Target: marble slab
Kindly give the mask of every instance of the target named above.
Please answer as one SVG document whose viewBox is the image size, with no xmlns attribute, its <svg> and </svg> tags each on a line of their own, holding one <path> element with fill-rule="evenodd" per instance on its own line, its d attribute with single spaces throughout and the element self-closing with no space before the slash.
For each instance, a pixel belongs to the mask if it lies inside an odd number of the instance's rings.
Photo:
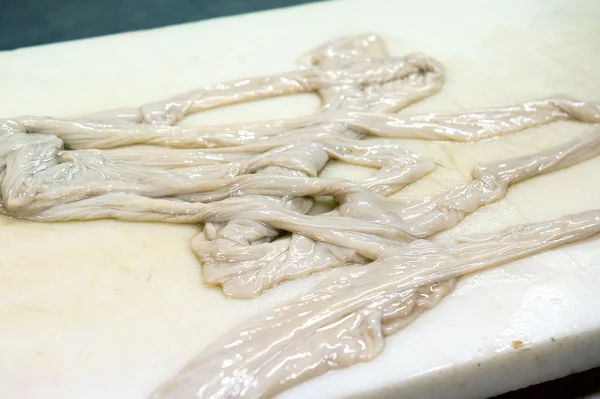
<svg viewBox="0 0 600 399">
<path fill-rule="evenodd" d="M 506 104 L 563 92 L 585 100 L 600 99 L 600 3 L 593 0 L 426 1 L 350 0 L 327 2 L 293 8 L 0 53 L 0 118 L 26 114 L 67 116 L 120 106 L 135 105 L 222 80 L 291 70 L 297 57 L 323 42 L 339 36 L 372 31 L 383 36 L 392 55 L 421 51 L 439 59 L 446 67 L 447 81 L 441 93 L 415 106 L 411 110 L 456 110 Z M 217 290 L 201 286 L 199 265 L 188 246 L 198 227 L 104 221 L 45 225 L 0 217 L 0 398 L 141 399 L 211 341 L 245 318 L 309 289 L 307 283 L 285 284 L 252 301 L 226 300 Z M 404 330 L 388 339 L 384 353 L 373 362 L 326 374 L 283 393 L 281 398 L 394 397 L 419 398 L 476 398 L 490 396 L 600 365 L 600 239 L 594 239 L 545 253 L 462 279 L 455 293 Z M 505 201 L 483 208 L 446 235 L 486 231 L 517 223 L 544 220 L 600 206 L 599 158 L 513 187 Z M 400 194 L 408 198 L 431 195 L 468 179 L 471 168 L 482 162 L 546 148 L 590 132 L 593 128 L 572 123 L 559 123 L 504 138 L 475 144 L 428 143 L 405 140 L 406 146 L 431 156 L 443 167 Z M 313 95 L 302 95 L 211 111 L 192 118 L 187 123 L 232 122 L 312 113 L 319 103 Z M 333 163 L 325 174 L 347 176 L 358 172 Z"/>
</svg>

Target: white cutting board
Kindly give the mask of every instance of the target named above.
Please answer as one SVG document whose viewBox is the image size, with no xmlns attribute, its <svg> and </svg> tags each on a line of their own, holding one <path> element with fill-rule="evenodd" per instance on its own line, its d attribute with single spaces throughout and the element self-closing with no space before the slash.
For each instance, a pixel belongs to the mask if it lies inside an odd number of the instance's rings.
<svg viewBox="0 0 600 399">
<path fill-rule="evenodd" d="M 365 1 L 334 2 L 114 36 L 0 53 L 0 118 L 26 114 L 66 116 L 160 99 L 190 88 L 227 79 L 292 70 L 296 57 L 325 41 L 343 35 L 372 31 L 382 35 L 395 56 L 419 50 L 439 59 L 446 67 L 448 81 L 440 94 L 416 106 L 413 110 L 451 110 L 506 104 L 562 92 L 587 100 L 600 99 L 600 2 L 594 1 Z M 187 246 L 199 227 L 105 221 L 62 224 L 40 224 L 0 218 L 0 398 L 84 398 L 141 399 L 220 334 L 257 311 L 306 290 L 305 284 L 285 284 L 254 301 L 233 301 L 201 285 L 199 265 Z M 373 362 L 330 373 L 283 393 L 284 398 L 333 398 L 386 392 L 390 397 L 423 398 L 463 398 L 488 396 L 600 365 L 600 240 L 596 239 L 543 254 L 464 279 L 452 297 L 388 340 L 385 352 Z M 550 219 L 571 212 L 600 207 L 599 158 L 584 164 L 516 186 L 504 201 L 480 210 L 451 233 L 493 230 L 509 224 Z M 547 148 L 592 130 L 589 126 L 561 123 L 501 139 L 472 145 L 406 141 L 406 146 L 430 155 L 441 165 L 437 171 L 402 194 L 405 198 L 430 195 L 469 179 L 469 170 L 478 163 Z M 210 112 L 191 121 L 220 122 L 298 115 L 313 112 L 319 103 L 311 94 Z M 348 169 L 332 165 L 327 174 L 348 174 Z"/>
</svg>

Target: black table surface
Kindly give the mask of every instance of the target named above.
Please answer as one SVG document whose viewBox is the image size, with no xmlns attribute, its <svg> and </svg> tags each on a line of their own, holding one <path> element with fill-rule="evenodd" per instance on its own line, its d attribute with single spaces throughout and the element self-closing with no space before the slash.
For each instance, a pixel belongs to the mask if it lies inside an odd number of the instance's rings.
<svg viewBox="0 0 600 399">
<path fill-rule="evenodd" d="M 91 37 L 128 31 L 158 27 L 250 12 L 297 5 L 317 1 L 305 0 L 0 0 L 0 50 L 8 50 L 22 47 Z"/>
<path fill-rule="evenodd" d="M 87 0 L 0 0 L 0 50 L 9 50 L 29 46 L 91 37 L 142 29 L 146 29 L 231 15 L 314 2 L 319 0 Z M 562 398 L 567 399 L 600 398 L 600 368 L 592 370 L 505 394 L 494 399 Z"/>
</svg>

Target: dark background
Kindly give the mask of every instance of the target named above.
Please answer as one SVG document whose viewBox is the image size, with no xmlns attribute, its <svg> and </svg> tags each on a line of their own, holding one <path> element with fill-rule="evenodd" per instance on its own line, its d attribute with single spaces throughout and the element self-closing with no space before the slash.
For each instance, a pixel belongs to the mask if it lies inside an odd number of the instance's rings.
<svg viewBox="0 0 600 399">
<path fill-rule="evenodd" d="M 0 50 L 8 50 L 22 47 L 97 36 L 141 29 L 146 29 L 187 22 L 314 2 L 318 0 L 144 0 L 0 0 Z M 600 398 L 600 368 L 499 396 L 495 399 L 563 398 L 567 399 Z"/>
<path fill-rule="evenodd" d="M 314 2 L 319 0 L 103 0 L 0 0 L 0 50 L 7 50 L 21 47 L 96 36 L 127 31 L 152 28 L 175 24 L 231 15 Z"/>
</svg>

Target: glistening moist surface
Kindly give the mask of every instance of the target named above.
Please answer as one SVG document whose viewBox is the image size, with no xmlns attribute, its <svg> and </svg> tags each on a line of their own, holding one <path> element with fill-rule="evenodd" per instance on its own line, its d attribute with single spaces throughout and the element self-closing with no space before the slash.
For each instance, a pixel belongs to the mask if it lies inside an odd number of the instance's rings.
<svg viewBox="0 0 600 399">
<path fill-rule="evenodd" d="M 301 291 L 302 284 L 287 284 L 256 301 L 227 301 L 217 291 L 201 287 L 197 261 L 189 250 L 189 239 L 198 231 L 194 227 L 101 222 L 44 225 L 2 219 L 0 302 L 1 331 L 0 394 L 23 397 L 141 397 L 174 372 L 192 355 L 238 322 L 272 303 Z M 388 341 L 385 352 L 374 362 L 317 378 L 284 394 L 301 397 L 351 394 L 404 381 L 404 393 L 419 385 L 419 379 L 408 377 L 436 368 L 480 363 L 490 369 L 502 358 L 509 370 L 497 378 L 524 378 L 509 361 L 546 352 L 551 338 L 589 356 L 574 364 L 592 363 L 590 352 L 577 347 L 573 337 L 600 324 L 593 304 L 600 294 L 598 265 L 593 263 L 597 240 L 530 258 L 462 281 L 454 295 Z M 333 37 L 351 33 L 344 26 L 304 29 L 305 37 L 290 46 L 276 37 L 275 32 L 302 15 L 286 18 L 284 12 L 266 32 L 236 36 L 241 53 L 220 55 L 212 68 L 205 54 L 220 54 L 208 44 L 185 44 L 182 38 L 224 28 L 229 21 L 126 36 L 122 46 L 111 39 L 18 52 L 7 57 L 9 90 L 2 98 L 2 115 L 37 114 L 70 115 L 162 98 L 193 86 L 234 78 L 290 70 L 297 54 Z M 598 50 L 586 39 L 585 22 L 579 28 L 555 27 L 548 15 L 528 16 L 513 21 L 514 26 L 491 22 L 487 28 L 467 24 L 459 31 L 446 28 L 444 45 L 424 28 L 408 26 L 400 33 L 392 20 L 382 22 L 390 53 L 398 55 L 418 49 L 439 59 L 446 67 L 447 83 L 441 93 L 409 111 L 457 110 L 483 106 L 499 106 L 561 92 L 583 99 L 596 99 L 599 88 L 593 72 L 599 66 L 586 55 Z M 599 164 L 596 159 L 551 175 L 540 177 L 512 188 L 506 200 L 481 210 L 451 233 L 495 230 L 505 225 L 546 220 L 597 207 L 600 193 L 593 175 Z M 556 146 L 592 129 L 582 125 L 557 123 L 550 126 L 475 145 L 401 141 L 402 145 L 433 158 L 443 167 L 401 194 L 411 198 L 436 193 L 468 180 L 472 166 Z M 243 106 L 203 115 L 194 120 L 202 123 L 260 119 L 312 112 L 318 102 L 309 96 Z M 66 52 L 81 52 L 84 47 L 90 51 L 87 64 L 75 59 L 68 66 L 58 58 Z M 117 52 L 125 59 L 122 72 L 100 61 Z M 434 380 L 443 388 L 444 372 L 431 374 L 424 386 L 436 397 Z M 357 176 L 353 170 L 339 170 L 333 164 L 325 175 Z M 152 54 L 151 42 L 165 51 L 180 42 L 168 57 Z M 274 35 L 269 52 L 257 44 L 267 34 Z M 345 20 L 364 30 L 381 29 L 359 21 Z M 515 352 L 513 343 L 519 341 L 535 350 Z M 478 43 L 484 36 L 494 43 L 494 53 L 485 55 L 490 43 Z M 558 361 L 547 356 L 546 368 L 556 367 Z M 580 39 L 577 46 L 568 45 L 567 40 Z M 128 48 L 135 48 L 135 55 L 128 55 Z M 143 72 L 132 66 L 144 64 Z M 465 388 L 477 389 L 471 381 Z M 162 80 L 167 72 L 176 75 Z"/>
</svg>

